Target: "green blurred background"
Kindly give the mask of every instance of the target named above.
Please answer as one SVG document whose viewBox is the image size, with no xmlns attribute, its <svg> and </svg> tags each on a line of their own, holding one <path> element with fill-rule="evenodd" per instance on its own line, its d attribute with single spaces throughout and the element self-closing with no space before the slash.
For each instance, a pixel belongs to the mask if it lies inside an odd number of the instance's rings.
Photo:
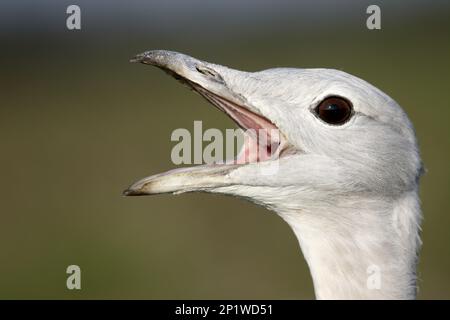
<svg viewBox="0 0 450 320">
<path fill-rule="evenodd" d="M 184 52 L 204 60 L 251 71 L 279 66 L 302 67 L 325 67 L 341 69 L 367 80 L 397 100 L 405 109 L 415 125 L 424 161 L 428 170 L 422 181 L 421 192 L 424 213 L 423 242 L 419 270 L 419 299 L 450 298 L 450 165 L 449 53 L 450 9 L 448 1 L 338 1 L 273 2 L 267 1 L 131 1 L 3 1 L 0 5 L 0 175 L 0 298 L 131 298 L 160 299 L 165 298 L 314 299 L 310 275 L 293 233 L 278 216 L 252 204 L 228 197 L 200 194 L 129 198 L 121 197 L 121 191 L 138 178 L 172 168 L 170 135 L 175 128 L 192 128 L 193 120 L 204 120 L 203 128 L 234 128 L 232 121 L 159 70 L 127 62 L 133 55 L 149 49 L 168 49 Z M 66 7 L 75 3 L 82 8 L 82 28 L 79 32 L 66 30 Z M 382 9 L 382 30 L 370 32 L 366 27 L 366 7 L 377 3 Z M 82 268 L 82 290 L 66 290 L 66 266 L 76 264 Z"/>
</svg>

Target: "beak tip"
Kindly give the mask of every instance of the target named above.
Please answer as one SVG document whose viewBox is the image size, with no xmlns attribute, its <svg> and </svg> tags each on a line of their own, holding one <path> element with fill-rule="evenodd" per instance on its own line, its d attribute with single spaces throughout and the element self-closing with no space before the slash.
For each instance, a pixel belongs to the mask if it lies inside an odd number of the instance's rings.
<svg viewBox="0 0 450 320">
<path fill-rule="evenodd" d="M 134 63 L 153 64 L 154 64 L 161 54 L 162 50 L 149 50 L 151 51 L 146 51 L 138 54 L 129 60 L 129 62 Z"/>
<path fill-rule="evenodd" d="M 143 192 L 139 190 L 133 189 L 127 188 L 129 189 L 124 190 L 122 193 L 123 196 L 141 196 L 146 194 L 144 193 Z"/>
<path fill-rule="evenodd" d="M 131 63 L 136 63 L 143 62 L 143 60 L 145 57 L 145 55 L 143 54 L 139 54 L 135 56 L 128 61 Z"/>
<path fill-rule="evenodd" d="M 129 60 L 129 62 L 134 63 L 139 63 L 161 67 L 165 67 L 169 64 L 173 64 L 176 57 L 181 55 L 178 53 L 165 50 L 150 50 L 138 54 Z"/>
</svg>

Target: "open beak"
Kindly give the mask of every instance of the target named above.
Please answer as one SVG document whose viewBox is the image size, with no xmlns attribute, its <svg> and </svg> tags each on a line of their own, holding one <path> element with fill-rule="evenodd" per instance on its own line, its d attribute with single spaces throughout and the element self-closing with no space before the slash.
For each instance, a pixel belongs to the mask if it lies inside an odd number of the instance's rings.
<svg viewBox="0 0 450 320">
<path fill-rule="evenodd" d="M 235 184 L 229 176 L 230 172 L 241 166 L 258 163 L 264 161 L 271 161 L 279 157 L 287 147 L 286 140 L 273 122 L 263 115 L 263 111 L 250 103 L 242 93 L 236 91 L 236 86 L 241 82 L 249 81 L 248 73 L 205 62 L 180 53 L 161 50 L 154 50 L 139 54 L 130 61 L 159 67 L 203 97 L 234 120 L 238 126 L 244 130 L 244 144 L 237 158 L 217 164 L 209 164 L 186 168 L 181 168 L 144 178 L 131 185 L 123 194 L 127 196 L 147 195 L 165 193 L 180 193 L 194 191 L 207 191 Z M 257 133 L 261 131 L 265 133 L 264 139 Z"/>
</svg>

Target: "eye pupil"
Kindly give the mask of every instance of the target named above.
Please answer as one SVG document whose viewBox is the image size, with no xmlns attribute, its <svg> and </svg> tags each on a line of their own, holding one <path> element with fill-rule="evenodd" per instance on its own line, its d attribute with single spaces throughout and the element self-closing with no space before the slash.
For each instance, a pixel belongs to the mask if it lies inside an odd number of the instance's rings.
<svg viewBox="0 0 450 320">
<path fill-rule="evenodd" d="M 317 112 L 318 117 L 327 123 L 335 125 L 339 125 L 344 123 L 349 120 L 352 113 L 352 107 L 349 101 L 340 97 L 328 97 L 320 103 L 316 109 L 316 114 Z"/>
</svg>

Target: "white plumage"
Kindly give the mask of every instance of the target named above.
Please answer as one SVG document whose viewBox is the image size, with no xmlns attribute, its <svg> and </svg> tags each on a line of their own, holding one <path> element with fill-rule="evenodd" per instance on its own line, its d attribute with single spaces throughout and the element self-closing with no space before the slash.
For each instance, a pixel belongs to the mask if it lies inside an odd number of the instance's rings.
<svg viewBox="0 0 450 320">
<path fill-rule="evenodd" d="M 276 126 L 283 136 L 279 142 L 281 157 L 275 161 L 255 161 L 245 164 L 208 165 L 174 170 L 138 181 L 125 191 L 125 195 L 136 195 L 200 191 L 227 194 L 246 198 L 274 211 L 290 225 L 297 237 L 311 272 L 317 299 L 415 299 L 417 253 L 420 246 L 419 229 L 421 214 L 418 196 L 418 182 L 423 169 L 412 125 L 400 106 L 388 96 L 367 82 L 341 71 L 326 69 L 306 69 L 280 68 L 251 73 L 239 71 L 198 60 L 182 54 L 166 51 L 149 51 L 136 57 L 134 61 L 157 66 L 180 79 L 223 110 L 242 126 Z M 321 120 L 315 112 L 317 105 L 330 96 L 346 98 L 352 105 L 352 118 L 340 125 L 331 125 Z M 379 278 L 375 287 L 370 284 L 372 275 Z M 261 174 L 263 169 L 273 174 Z"/>
</svg>

